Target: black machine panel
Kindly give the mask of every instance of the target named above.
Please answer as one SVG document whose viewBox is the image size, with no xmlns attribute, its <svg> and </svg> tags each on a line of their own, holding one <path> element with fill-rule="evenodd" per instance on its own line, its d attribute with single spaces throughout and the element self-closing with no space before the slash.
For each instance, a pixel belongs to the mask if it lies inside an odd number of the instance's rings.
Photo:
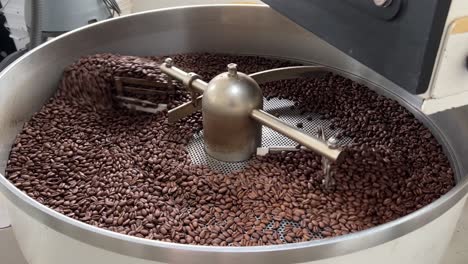
<svg viewBox="0 0 468 264">
<path fill-rule="evenodd" d="M 386 77 L 408 91 L 414 94 L 424 93 L 428 87 L 451 1 L 450 0 L 321 0 L 262 0 L 274 9 L 342 51 Z M 386 3 L 378 6 L 375 2 Z"/>
</svg>

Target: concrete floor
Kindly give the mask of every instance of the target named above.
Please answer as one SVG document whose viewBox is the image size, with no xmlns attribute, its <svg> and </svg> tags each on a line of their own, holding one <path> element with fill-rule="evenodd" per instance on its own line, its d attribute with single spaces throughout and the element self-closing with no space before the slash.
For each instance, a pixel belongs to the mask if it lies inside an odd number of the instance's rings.
<svg viewBox="0 0 468 264">
<path fill-rule="evenodd" d="M 15 237 L 13 235 L 11 228 L 0 229 L 0 263 L 5 264 L 27 264 L 27 263 L 18 247 Z"/>
<path fill-rule="evenodd" d="M 447 251 L 446 255 L 441 263 L 442 264 L 468 264 L 468 203 L 466 203 L 465 206 L 462 217 L 460 219 L 455 232 L 452 238 L 452 240 Z"/>
<path fill-rule="evenodd" d="M 441 264 L 468 264 L 468 203 L 466 203 L 464 211 L 450 245 L 445 257 L 442 260 Z M 10 228 L 0 229 L 0 264 L 27 264 L 18 247 L 16 241 Z"/>
</svg>

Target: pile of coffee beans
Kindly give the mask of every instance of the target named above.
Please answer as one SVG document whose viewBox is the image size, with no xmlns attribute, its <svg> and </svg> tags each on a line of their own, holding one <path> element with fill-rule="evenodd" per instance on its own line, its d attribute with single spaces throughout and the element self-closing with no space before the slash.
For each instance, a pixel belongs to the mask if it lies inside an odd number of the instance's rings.
<svg viewBox="0 0 468 264">
<path fill-rule="evenodd" d="M 166 82 L 156 65 L 164 59 L 159 57 L 143 58 L 103 54 L 83 58 L 65 70 L 63 79 L 56 95 L 26 124 L 18 136 L 12 149 L 7 169 L 7 177 L 17 187 L 39 202 L 67 216 L 98 227 L 124 234 L 150 239 L 190 244 L 225 246 L 246 246 L 290 243 L 347 234 L 388 222 L 408 214 L 434 201 L 455 186 L 454 174 L 441 147 L 428 130 L 410 113 L 397 103 L 345 78 L 331 74 L 318 78 L 272 82 L 262 86 L 265 96 L 286 98 L 294 101 L 304 114 L 315 112 L 332 121 L 331 129 L 343 129 L 343 135 L 353 138 L 353 144 L 346 147 L 348 154 L 344 162 L 332 168 L 337 184 L 333 190 L 322 189 L 321 157 L 309 151 L 282 153 L 253 158 L 247 169 L 226 175 L 202 166 L 192 164 L 185 148 L 194 132 L 201 128 L 201 114 L 195 114 L 174 125 L 167 124 L 167 112 L 149 114 L 116 107 L 112 99 L 113 80 L 114 76 L 143 78 L 160 82 Z M 206 81 L 225 70 L 226 65 L 231 62 L 237 63 L 241 72 L 251 73 L 262 70 L 293 65 L 289 62 L 257 57 L 205 54 L 187 54 L 173 56 L 175 64 L 184 70 L 199 73 Z M 188 100 L 188 95 L 179 84 L 176 95 L 152 98 L 173 106 Z"/>
</svg>

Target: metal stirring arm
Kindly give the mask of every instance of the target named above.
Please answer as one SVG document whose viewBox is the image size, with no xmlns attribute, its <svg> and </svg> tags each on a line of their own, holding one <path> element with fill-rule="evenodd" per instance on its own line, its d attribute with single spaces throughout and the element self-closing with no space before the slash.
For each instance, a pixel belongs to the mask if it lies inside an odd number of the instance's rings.
<svg viewBox="0 0 468 264">
<path fill-rule="evenodd" d="M 324 178 L 322 181 L 322 184 L 326 190 L 330 190 L 335 184 L 335 179 L 333 174 L 331 170 L 331 165 L 330 160 L 322 156 L 322 166 Z M 325 133 L 325 132 L 322 126 L 319 126 L 317 131 L 317 135 L 321 140 L 327 144 L 329 148 L 333 149 L 337 149 L 338 147 L 338 141 L 335 137 L 331 137 L 327 140 Z"/>
<path fill-rule="evenodd" d="M 319 139 L 309 135 L 285 123 L 273 116 L 260 109 L 254 109 L 250 115 L 256 121 L 292 139 L 311 150 L 321 155 L 332 162 L 340 162 L 343 156 L 341 150 L 337 148 L 332 148 L 325 142 Z M 291 79 L 302 77 L 318 76 L 324 73 L 323 68 L 319 66 L 301 66 L 297 67 L 289 67 L 270 70 L 253 74 L 251 77 L 258 80 L 262 83 L 278 80 Z M 160 67 L 161 71 L 187 85 L 189 90 L 192 89 L 202 92 L 206 90 L 208 84 L 200 79 L 191 80 L 193 74 L 187 73 L 174 66 L 171 59 L 167 59 Z M 169 118 L 170 122 L 174 122 L 191 113 L 192 110 L 199 109 L 202 104 L 192 101 L 195 100 L 201 100 L 202 96 L 192 99 L 193 100 L 180 106 L 169 111 Z"/>
<path fill-rule="evenodd" d="M 342 157 L 342 152 L 340 149 L 336 149 L 330 148 L 328 144 L 324 141 L 309 135 L 283 122 L 277 118 L 270 114 L 262 110 L 253 110 L 250 116 L 262 124 L 286 136 L 302 145 L 311 150 L 321 155 L 328 160 L 340 162 Z"/>
<path fill-rule="evenodd" d="M 295 79 L 299 78 L 316 77 L 322 76 L 328 72 L 321 66 L 294 66 L 292 67 L 287 67 L 268 70 L 255 73 L 248 75 L 252 77 L 258 84 L 262 84 L 274 81 Z M 195 99 L 170 110 L 168 113 L 168 119 L 169 123 L 174 123 L 183 118 L 201 109 L 201 102 L 204 95 L 200 95 Z M 188 84 L 192 74 L 183 71 L 173 65 L 172 59 L 168 58 L 160 67 L 161 71 L 171 77 L 183 82 L 184 84 Z M 207 85 L 207 83 L 199 79 L 198 79 L 190 83 L 191 87 L 190 88 L 202 94 Z"/>
<path fill-rule="evenodd" d="M 174 66 L 171 58 L 167 58 L 164 63 L 160 65 L 160 70 L 171 78 L 181 81 L 192 93 L 192 101 L 183 104 L 168 111 L 168 123 L 174 123 L 187 116 L 201 109 L 201 104 L 203 96 L 201 95 L 195 98 L 193 95 L 196 93 L 203 94 L 208 84 L 199 78 L 194 78 L 195 74 L 188 73 Z"/>
<path fill-rule="evenodd" d="M 267 70 L 248 75 L 253 78 L 258 84 L 262 84 L 274 81 L 284 80 L 288 80 L 301 78 L 316 77 L 324 76 L 327 72 L 324 67 L 320 66 L 294 66 L 290 67 L 286 67 Z"/>
<path fill-rule="evenodd" d="M 285 152 L 294 152 L 308 149 L 303 146 L 299 145 L 297 146 L 278 146 L 262 147 L 258 147 L 256 152 L 257 156 L 264 156 L 268 154 L 271 154 Z M 336 183 L 333 171 L 331 169 L 331 164 L 330 160 L 323 156 L 321 161 L 322 165 L 322 170 L 324 177 L 322 181 L 322 184 L 325 190 L 330 190 Z M 328 146 L 335 149 L 338 147 L 338 139 L 333 136 L 328 139 L 326 138 L 324 130 L 322 126 L 318 126 L 317 135 L 322 141 L 327 142 Z"/>
<path fill-rule="evenodd" d="M 297 146 L 278 146 L 262 147 L 258 147 L 256 153 L 257 156 L 264 156 L 268 154 L 272 154 L 286 152 L 294 152 L 307 149 L 307 148 L 304 147 L 299 145 Z"/>
</svg>

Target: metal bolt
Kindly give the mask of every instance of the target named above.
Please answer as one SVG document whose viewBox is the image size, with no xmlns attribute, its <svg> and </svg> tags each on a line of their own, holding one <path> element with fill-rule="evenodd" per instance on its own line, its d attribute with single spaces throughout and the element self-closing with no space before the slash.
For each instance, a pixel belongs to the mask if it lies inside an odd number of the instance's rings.
<svg viewBox="0 0 468 264">
<path fill-rule="evenodd" d="M 326 138 L 323 127 L 322 126 L 318 126 L 317 129 L 317 134 L 318 138 L 325 142 L 326 140 Z"/>
<path fill-rule="evenodd" d="M 237 76 L 237 64 L 233 63 L 231 63 L 227 65 L 228 72 L 228 76 L 233 77 Z"/>
<path fill-rule="evenodd" d="M 374 4 L 379 7 L 387 7 L 391 5 L 392 1 L 393 0 L 373 0 Z"/>
<path fill-rule="evenodd" d="M 335 137 L 334 136 L 330 137 L 327 141 L 327 145 L 330 147 L 328 148 L 334 149 L 338 148 L 338 144 L 339 140 Z"/>
<path fill-rule="evenodd" d="M 166 67 L 171 68 L 173 65 L 173 60 L 170 58 L 166 58 L 164 62 L 165 62 Z M 171 88 L 173 87 L 172 78 L 171 76 L 167 75 L 167 77 L 168 87 Z"/>
<path fill-rule="evenodd" d="M 173 66 L 173 60 L 170 58 L 166 58 L 165 61 L 166 67 L 170 68 L 171 67 Z"/>
</svg>

